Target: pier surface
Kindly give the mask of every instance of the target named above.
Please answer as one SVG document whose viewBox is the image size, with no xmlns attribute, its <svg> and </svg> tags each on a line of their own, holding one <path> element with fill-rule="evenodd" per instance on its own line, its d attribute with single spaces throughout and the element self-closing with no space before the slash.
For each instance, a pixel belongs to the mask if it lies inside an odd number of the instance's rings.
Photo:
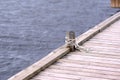
<svg viewBox="0 0 120 80">
<path fill-rule="evenodd" d="M 20 71 L 24 69 L 49 54 L 50 52 L 64 44 L 64 37 L 66 32 L 72 30 L 76 33 L 77 36 L 85 32 L 96 25 L 97 24 L 106 19 L 120 10 L 119 8 L 111 8 L 110 4 L 110 0 L 36 0 L 0 0 L 0 80 L 6 80 Z"/>
<path fill-rule="evenodd" d="M 64 46 L 54 51 L 47 56 L 43 59 L 39 61 L 31 66 L 12 77 L 8 80 L 119 80 L 120 78 L 120 36 L 120 13 L 118 13 L 113 16 L 109 18 L 103 22 L 97 25 L 92 29 L 88 31 L 82 35 L 77 38 L 76 39 L 79 44 L 85 49 L 88 51 L 82 50 L 75 50 L 74 52 L 70 52 L 70 50 Z"/>
</svg>

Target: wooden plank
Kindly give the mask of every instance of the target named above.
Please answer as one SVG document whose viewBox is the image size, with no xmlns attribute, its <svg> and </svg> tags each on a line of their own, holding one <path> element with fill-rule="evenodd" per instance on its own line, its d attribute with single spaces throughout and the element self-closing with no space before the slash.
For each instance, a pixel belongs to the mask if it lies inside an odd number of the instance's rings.
<svg viewBox="0 0 120 80">
<path fill-rule="evenodd" d="M 104 48 L 103 49 L 103 50 L 105 49 L 108 50 L 106 49 L 117 50 L 114 52 L 118 51 L 119 53 L 120 50 L 117 46 L 105 44 L 98 45 L 97 43 L 95 44 L 90 45 L 90 43 L 85 43 L 88 45 L 82 45 L 86 48 L 90 48 L 92 51 L 92 49 L 95 50 L 95 48 L 100 49 Z"/>
<path fill-rule="evenodd" d="M 83 72 L 92 73 L 90 74 L 94 73 L 98 74 L 102 74 L 107 75 L 105 74 L 115 76 L 120 76 L 120 73 L 118 72 L 114 72 L 101 70 L 96 69 L 82 68 L 75 67 L 73 66 L 74 67 L 64 66 L 60 65 L 62 66 L 55 65 L 53 65 L 49 67 L 49 69 L 53 68 L 52 69 L 65 70 L 77 72 Z"/>
<path fill-rule="evenodd" d="M 33 80 L 41 80 L 39 79 L 30 79 Z"/>
<path fill-rule="evenodd" d="M 117 48 L 120 46 L 120 44 L 116 45 L 112 44 L 113 43 L 109 44 L 103 43 L 99 43 L 95 42 L 97 43 L 90 41 L 92 42 L 88 42 L 83 45 L 90 47 L 88 46 L 96 46 L 94 47 L 99 46 L 104 48 L 105 47 L 109 48 L 107 49 L 111 48 L 116 49 L 120 50 L 120 49 Z M 108 41 L 108 43 L 109 43 L 109 42 Z"/>
<path fill-rule="evenodd" d="M 89 52 L 90 53 L 82 52 L 81 53 L 75 52 L 77 53 L 72 53 L 70 54 L 79 55 L 91 56 L 100 57 L 111 58 L 116 59 L 120 59 L 120 54 L 116 54 L 112 53 L 114 54 L 105 53 L 101 53 Z"/>
<path fill-rule="evenodd" d="M 94 38 L 98 39 L 102 39 L 111 40 L 119 41 L 120 39 L 119 37 L 115 39 L 110 37 L 111 36 L 95 36 Z"/>
<path fill-rule="evenodd" d="M 49 73 L 62 74 L 69 74 L 73 75 L 82 76 L 94 78 L 108 79 L 119 79 L 120 78 L 120 74 L 119 76 L 114 76 L 116 75 L 112 76 L 114 75 L 103 74 L 105 73 L 100 74 L 96 73 L 84 72 L 80 71 L 82 72 L 78 72 L 78 70 L 75 74 L 75 71 L 69 70 L 67 70 L 63 69 L 65 70 L 61 69 L 62 70 L 58 69 L 54 69 L 50 68 L 52 69 L 48 69 L 46 73 L 49 72 Z M 107 77 L 106 78 L 106 76 L 107 76 Z M 89 79 L 88 78 L 88 80 L 89 80 Z"/>
<path fill-rule="evenodd" d="M 110 40 L 97 38 L 93 38 L 87 42 L 95 43 L 99 43 L 103 44 L 114 45 L 119 46 L 120 45 L 120 41 L 118 40 L 111 40 L 111 42 L 109 44 L 108 41 Z M 86 44 L 86 43 L 85 42 L 85 44 Z"/>
<path fill-rule="evenodd" d="M 114 30 L 110 29 L 105 29 L 106 33 L 108 30 L 108 32 L 115 33 L 120 33 L 119 29 L 112 29 Z"/>
<path fill-rule="evenodd" d="M 106 37 L 108 38 L 104 37 L 95 37 L 97 36 L 93 37 L 92 39 L 100 41 L 98 40 L 107 40 L 107 41 L 111 40 L 111 42 L 114 41 L 115 42 L 119 42 L 120 40 L 120 39 L 116 39 L 110 38 Z"/>
<path fill-rule="evenodd" d="M 120 56 L 120 54 L 117 52 L 106 50 L 103 51 L 99 50 L 92 50 L 88 53 L 92 52 L 91 53 L 104 54 L 106 54 L 116 56 Z"/>
<path fill-rule="evenodd" d="M 70 54 L 79 55 L 91 56 L 100 57 L 111 58 L 116 59 L 120 59 L 120 54 L 117 54 L 119 55 L 112 53 L 114 54 L 105 53 L 101 53 L 89 52 L 90 53 L 83 52 L 79 53 L 78 52 L 74 53 L 70 53 Z"/>
<path fill-rule="evenodd" d="M 96 35 L 99 37 L 99 36 L 106 37 L 112 37 L 115 38 L 113 37 L 120 39 L 120 35 L 115 33 L 113 33 L 109 32 L 111 33 L 105 32 L 101 34 Z"/>
<path fill-rule="evenodd" d="M 111 25 L 110 26 L 109 28 L 104 31 L 106 31 L 110 30 L 110 31 L 115 32 L 119 32 L 120 29 L 119 28 L 120 23 L 119 20 L 117 21 Z M 112 31 L 112 30 L 113 30 L 114 31 Z"/>
<path fill-rule="evenodd" d="M 86 65 L 88 64 L 84 65 L 81 64 L 81 65 L 74 63 L 70 63 L 66 62 L 62 63 L 63 62 L 59 62 L 54 65 L 61 66 L 73 67 L 82 68 L 92 69 L 99 70 L 110 71 L 111 72 L 120 73 L 120 69 L 116 68 L 105 67 L 101 66 L 95 66 L 91 64 Z M 47 72 L 46 70 L 45 72 Z"/>
<path fill-rule="evenodd" d="M 104 57 L 92 56 L 87 55 L 86 57 L 86 55 L 82 55 L 72 54 L 68 54 L 67 57 L 70 57 L 68 56 L 75 58 L 80 58 L 92 60 L 91 59 L 99 60 L 103 60 L 104 62 L 104 60 L 110 62 L 108 61 L 112 62 L 116 62 L 120 63 L 120 59 L 108 58 Z"/>
<path fill-rule="evenodd" d="M 27 80 L 31 78 L 37 74 L 42 70 L 43 70 L 47 67 L 49 66 L 56 61 L 71 51 L 70 50 L 68 47 L 67 49 L 65 45 L 52 52 L 47 56 L 41 60 L 37 62 L 31 66 L 22 71 L 8 79 L 9 80 Z M 103 22 L 96 26 L 92 29 L 90 30 L 78 37 L 76 39 L 79 44 L 83 44 L 83 43 L 91 38 L 95 35 L 100 32 L 113 23 L 119 19 L 120 19 L 120 12 L 118 12 L 118 13 L 107 19 Z"/>
<path fill-rule="evenodd" d="M 120 61 L 118 61 L 114 59 L 105 58 L 93 57 L 84 56 L 78 55 L 72 55 L 64 57 L 67 59 L 74 60 L 86 61 L 90 60 L 88 61 L 95 62 L 100 62 L 101 64 L 101 62 L 106 64 L 109 63 L 113 64 L 114 65 L 120 65 Z M 59 61 L 58 60 L 58 62 L 59 62 Z"/>
<path fill-rule="evenodd" d="M 111 45 L 119 47 L 120 45 L 120 41 L 114 41 L 114 40 L 109 43 L 107 42 L 110 40 L 101 39 L 103 40 L 99 39 L 94 39 L 96 38 L 89 40 L 88 42 L 83 44 L 83 45 L 91 43 L 89 44 L 99 44 L 104 45 L 102 44 L 107 45 Z"/>
<path fill-rule="evenodd" d="M 104 34 L 100 34 L 95 37 L 102 37 L 111 38 L 112 37 L 115 41 L 115 37 L 117 39 L 120 39 L 120 35 L 116 34 L 108 33 L 110 34 L 102 33 Z"/>
<path fill-rule="evenodd" d="M 114 4 L 114 0 L 111 0 L 111 7 L 112 7 L 116 6 Z"/>
<path fill-rule="evenodd" d="M 110 40 L 105 38 L 100 39 L 102 38 L 97 38 L 95 37 L 90 40 L 88 41 L 93 41 L 97 42 L 101 41 L 100 42 L 104 41 L 102 42 L 107 41 L 104 43 L 108 44 L 106 43 Z M 119 43 L 120 41 L 115 39 L 111 39 L 113 40 L 110 42 L 115 43 Z"/>
<path fill-rule="evenodd" d="M 87 72 L 91 72 L 91 73 L 95 71 L 97 73 L 105 73 L 103 72 L 107 73 L 108 71 L 108 74 L 119 76 L 120 74 L 120 72 L 118 70 L 117 72 L 115 71 L 107 70 L 107 68 L 105 69 L 106 68 L 97 67 L 93 65 L 92 67 L 90 66 L 83 66 L 81 65 L 83 64 L 79 65 L 75 63 L 71 63 L 66 62 L 62 63 L 56 63 L 56 64 L 51 66 L 51 67 L 54 66 L 58 66 L 62 68 L 63 66 L 63 68 L 66 67 L 69 69 L 73 68 L 78 69 L 80 69 L 77 71 L 84 71 L 85 70 Z M 74 65 L 74 66 L 73 67 L 73 65 Z M 75 72 L 76 72 L 76 71 L 75 70 Z"/>
<path fill-rule="evenodd" d="M 97 78 L 87 76 L 75 75 L 67 73 L 62 73 L 48 72 L 44 72 L 40 75 L 44 76 L 42 75 L 46 76 L 50 76 L 57 77 L 67 78 L 71 80 L 71 79 L 74 80 L 107 80 L 109 79 Z"/>
<path fill-rule="evenodd" d="M 57 80 L 73 80 L 71 79 L 63 78 L 59 77 L 47 76 L 43 76 L 45 75 L 41 76 L 37 76 L 33 79 L 31 79 L 29 80 L 34 80 L 34 79 L 37 80 L 54 80 L 52 79 Z"/>
<path fill-rule="evenodd" d="M 120 0 L 111 0 L 111 7 L 116 8 L 120 8 Z"/>
<path fill-rule="evenodd" d="M 120 31 L 119 27 L 120 23 L 119 25 L 119 20 L 117 21 L 111 25 L 111 26 L 104 30 L 106 32 L 110 32 L 108 31 L 113 32 L 119 33 L 119 29 Z"/>
<path fill-rule="evenodd" d="M 118 62 L 119 64 L 120 60 L 120 59 L 109 58 L 105 57 L 93 56 L 86 55 L 88 56 L 84 55 L 79 55 L 75 54 L 77 55 L 71 54 L 66 55 L 69 57 L 69 56 L 75 58 L 75 57 L 78 58 L 82 58 L 86 59 L 86 58 L 90 59 L 103 60 L 109 61 L 112 62 Z"/>
<path fill-rule="evenodd" d="M 87 46 L 83 46 L 89 49 L 91 49 L 91 51 L 95 51 L 95 50 L 99 52 L 101 51 L 101 52 L 105 51 L 103 52 L 110 52 L 115 53 L 113 52 L 117 53 L 120 53 L 120 49 L 119 48 L 115 48 L 105 47 L 101 46 L 103 47 L 99 46 L 97 46 L 93 45 L 95 46 L 89 45 Z"/>
<path fill-rule="evenodd" d="M 105 63 L 92 61 L 91 62 L 82 60 L 78 60 L 64 59 L 60 59 L 58 62 L 62 63 L 66 62 L 67 63 L 73 63 L 81 65 L 86 65 L 90 66 L 88 65 L 99 66 L 104 67 L 115 68 L 119 69 L 120 64 L 119 66 L 119 64 L 115 64 L 115 65 L 111 63 Z M 74 67 L 74 66 L 73 65 L 73 67 Z M 120 76 L 120 73 L 119 74 Z"/>
</svg>

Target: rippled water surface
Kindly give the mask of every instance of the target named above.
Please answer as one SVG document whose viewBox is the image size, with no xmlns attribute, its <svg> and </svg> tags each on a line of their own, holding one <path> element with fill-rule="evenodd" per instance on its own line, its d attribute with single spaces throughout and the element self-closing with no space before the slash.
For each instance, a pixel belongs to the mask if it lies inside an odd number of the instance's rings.
<svg viewBox="0 0 120 80">
<path fill-rule="evenodd" d="M 0 80 L 5 80 L 11 76 L 15 74 L 21 70 L 32 64 L 46 55 L 51 51 L 63 44 L 64 44 L 64 40 L 65 32 L 71 30 L 75 31 L 77 35 L 79 35 L 100 22 L 104 20 L 118 11 L 120 9 L 115 9 L 110 7 L 110 0 L 0 0 Z"/>
</svg>

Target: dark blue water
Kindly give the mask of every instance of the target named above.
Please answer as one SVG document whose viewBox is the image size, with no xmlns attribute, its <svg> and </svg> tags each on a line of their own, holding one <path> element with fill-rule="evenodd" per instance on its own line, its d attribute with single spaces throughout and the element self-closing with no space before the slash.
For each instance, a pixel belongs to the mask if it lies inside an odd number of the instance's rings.
<svg viewBox="0 0 120 80">
<path fill-rule="evenodd" d="M 64 40 L 65 32 L 71 30 L 75 31 L 77 35 L 79 35 L 100 22 L 104 20 L 118 11 L 120 9 L 115 9 L 110 7 L 110 0 L 0 0 L 0 80 L 5 80 L 11 76 L 15 74 L 21 70 L 32 64 L 38 60 L 45 56 L 51 51 L 63 44 L 64 44 Z"/>
</svg>

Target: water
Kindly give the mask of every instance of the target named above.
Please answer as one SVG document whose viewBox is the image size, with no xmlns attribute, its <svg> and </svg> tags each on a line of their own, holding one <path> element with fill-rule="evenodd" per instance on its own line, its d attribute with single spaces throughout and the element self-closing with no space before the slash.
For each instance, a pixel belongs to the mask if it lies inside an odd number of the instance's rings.
<svg viewBox="0 0 120 80">
<path fill-rule="evenodd" d="M 0 80 L 5 80 L 18 72 L 23 69 L 27 67 L 35 62 L 45 56 L 51 51 L 65 43 L 64 42 L 64 40 L 65 32 L 68 31 L 72 30 L 76 32 L 77 36 L 86 31 L 100 22 L 104 20 L 118 11 L 120 9 L 115 9 L 110 7 L 110 0 L 0 0 Z"/>
</svg>

